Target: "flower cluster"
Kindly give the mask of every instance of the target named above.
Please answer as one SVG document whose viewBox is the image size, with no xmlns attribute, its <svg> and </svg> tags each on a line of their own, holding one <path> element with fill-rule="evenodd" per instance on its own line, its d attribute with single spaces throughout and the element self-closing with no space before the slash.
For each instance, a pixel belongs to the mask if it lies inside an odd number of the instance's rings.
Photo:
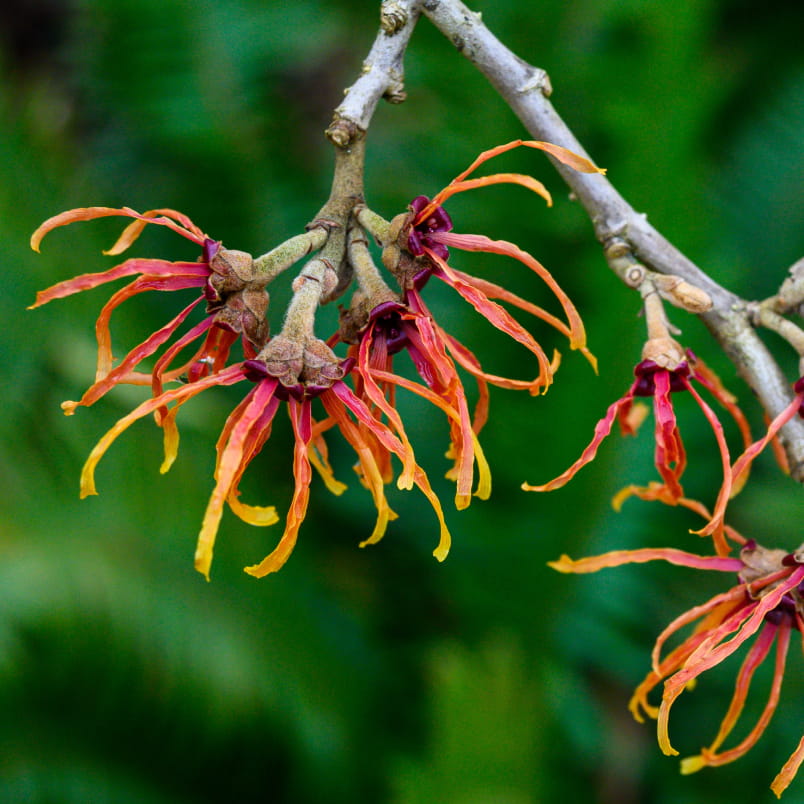
<svg viewBox="0 0 804 804">
<path fill-rule="evenodd" d="M 779 430 L 796 415 L 804 416 L 804 377 L 794 385 L 794 399 L 768 426 L 765 436 L 754 442 L 747 421 L 734 399 L 707 364 L 672 338 L 662 305 L 662 290 L 675 284 L 654 282 L 642 269 L 636 272 L 644 300 L 648 337 L 630 389 L 611 405 L 596 426 L 592 440 L 574 463 L 552 480 L 540 485 L 523 484 L 524 490 L 545 492 L 561 488 L 597 456 L 598 449 L 618 421 L 622 434 L 634 436 L 650 410 L 638 400 L 651 398 L 654 417 L 654 464 L 660 478 L 645 485 L 628 485 L 613 497 L 616 510 L 630 496 L 686 508 L 704 517 L 706 525 L 693 533 L 711 537 L 715 555 L 703 557 L 672 548 L 648 548 L 618 551 L 574 561 L 565 555 L 549 565 L 564 573 L 587 573 L 624 564 L 659 560 L 699 569 L 737 573 L 737 585 L 676 618 L 659 636 L 652 657 L 652 668 L 634 694 L 629 708 L 639 722 L 645 714 L 657 720 L 659 745 L 665 754 L 678 754 L 669 739 L 668 722 L 671 705 L 701 674 L 729 657 L 751 638 L 756 638 L 738 673 L 734 694 L 714 741 L 697 755 L 682 760 L 681 773 L 691 773 L 703 767 L 723 765 L 741 757 L 757 743 L 777 706 L 792 632 L 804 633 L 804 546 L 793 552 L 769 549 L 746 540 L 724 522 L 727 504 L 745 485 L 752 462 L 768 444 L 773 443 Z M 681 393 L 692 397 L 714 433 L 723 474 L 711 513 L 703 503 L 685 496 L 682 479 L 687 466 L 687 454 L 679 428 L 673 397 Z M 776 644 L 772 688 L 766 706 L 749 734 L 733 748 L 722 750 L 742 712 L 754 673 Z M 742 453 L 733 461 L 721 421 L 696 388 L 701 387 L 731 416 L 742 441 Z M 778 796 L 790 783 L 804 759 L 804 738 L 770 786 Z M 693 631 L 676 647 L 663 656 L 667 640 L 689 625 Z M 663 682 L 662 703 L 657 707 L 648 702 L 648 694 Z M 701 298 L 692 299 L 700 307 Z"/>
<path fill-rule="evenodd" d="M 373 499 L 377 514 L 375 528 L 360 546 L 378 541 L 395 515 L 386 498 L 386 486 L 394 481 L 399 489 L 418 488 L 431 503 L 441 532 L 434 556 L 443 561 L 451 543 L 440 501 L 418 461 L 395 403 L 396 388 L 407 389 L 429 401 L 447 416 L 450 437 L 448 478 L 456 482 L 455 507 L 466 508 L 472 496 L 489 497 L 491 477 L 477 435 L 488 415 L 488 384 L 543 393 L 552 381 L 559 358 L 548 359 L 537 340 L 499 302 L 507 303 L 552 325 L 594 364 L 577 311 L 550 274 L 534 258 L 509 242 L 451 233 L 452 223 L 441 203 L 457 192 L 504 182 L 522 185 L 551 201 L 543 185 L 522 173 L 465 178 L 490 157 L 520 145 L 541 149 L 577 170 L 600 172 L 590 161 L 551 144 L 517 141 L 485 153 L 432 200 L 416 198 L 407 212 L 388 223 L 361 205 L 355 192 L 331 199 L 305 231 L 259 258 L 225 248 L 180 213 L 166 208 L 140 213 L 128 208 L 95 207 L 68 211 L 43 222 L 31 239 L 34 250 L 53 228 L 113 215 L 132 219 L 107 254 L 118 256 L 130 248 L 150 223 L 170 228 L 199 247 L 202 254 L 192 263 L 132 258 L 104 272 L 80 275 L 40 292 L 33 307 L 125 277 L 136 277 L 105 304 L 96 323 L 98 350 L 96 380 L 77 402 L 64 402 L 65 413 L 93 404 L 118 384 L 150 384 L 152 394 L 102 436 L 87 460 L 81 475 L 81 497 L 96 493 L 94 476 L 98 462 L 115 439 L 133 423 L 152 414 L 164 435 L 163 473 L 169 469 L 178 453 L 177 415 L 185 402 L 211 387 L 245 383 L 249 389 L 228 418 L 218 439 L 214 483 L 198 539 L 194 566 L 208 578 L 215 539 L 225 506 L 249 524 L 264 526 L 280 521 L 274 506 L 249 505 L 240 500 L 240 484 L 246 468 L 267 443 L 280 406 L 287 409 L 295 442 L 292 461 L 295 486 L 280 541 L 265 559 L 245 570 L 258 578 L 281 568 L 292 550 L 307 510 L 314 468 L 335 495 L 346 489 L 335 477 L 329 461 L 328 432 L 336 429 L 357 455 L 356 474 Z M 423 299 L 423 286 L 432 275 L 449 284 L 486 319 L 533 353 L 539 372 L 534 380 L 507 379 L 485 372 L 471 351 L 440 327 Z M 447 247 L 509 255 L 527 266 L 554 291 L 566 316 L 566 322 L 498 286 L 450 267 Z M 176 291 L 196 288 L 199 294 L 176 316 L 117 361 L 113 359 L 110 316 L 123 301 L 148 290 Z M 280 332 L 269 338 L 267 285 L 295 262 L 316 250 L 293 283 L 294 294 Z M 343 294 L 353 274 L 359 283 L 337 331 L 325 342 L 313 333 L 316 309 Z M 371 262 L 365 232 L 381 242 L 384 263 L 399 284 L 398 292 L 390 289 Z M 404 349 L 410 357 L 422 381 L 417 383 L 393 371 L 393 356 Z M 478 381 L 478 401 L 471 413 L 459 369 Z M 190 324 L 192 314 L 203 304 L 205 313 L 199 322 Z M 346 342 L 348 354 L 338 357 L 332 349 Z M 241 355 L 232 354 L 239 340 Z"/>
<path fill-rule="evenodd" d="M 777 709 L 791 635 L 798 633 L 804 641 L 804 545 L 792 553 L 764 548 L 752 540 L 746 541 L 729 529 L 733 539 L 742 543 L 737 557 L 701 556 L 670 548 L 617 551 L 575 561 L 564 555 L 550 565 L 559 571 L 569 573 L 588 573 L 625 564 L 659 560 L 696 569 L 736 573 L 735 585 L 674 619 L 659 635 L 652 653 L 652 669 L 634 691 L 629 707 L 637 720 L 643 721 L 643 714 L 657 720 L 658 738 L 661 749 L 667 755 L 679 754 L 670 741 L 668 729 L 669 714 L 674 701 L 700 676 L 735 653 L 750 640 L 754 640 L 738 672 L 733 696 L 714 740 L 697 755 L 682 759 L 681 773 L 692 773 L 706 766 L 719 766 L 740 758 L 756 744 Z M 755 671 L 769 655 L 776 642 L 771 688 L 767 702 L 754 726 L 738 744 L 726 750 L 721 749 L 732 732 L 743 710 Z M 770 785 L 778 797 L 789 785 L 804 760 L 804 739 L 803 735 L 800 743 Z M 684 640 L 665 655 L 664 648 L 669 639 L 688 626 L 693 630 Z M 663 681 L 664 685 L 659 707 L 650 703 L 647 696 Z"/>
</svg>

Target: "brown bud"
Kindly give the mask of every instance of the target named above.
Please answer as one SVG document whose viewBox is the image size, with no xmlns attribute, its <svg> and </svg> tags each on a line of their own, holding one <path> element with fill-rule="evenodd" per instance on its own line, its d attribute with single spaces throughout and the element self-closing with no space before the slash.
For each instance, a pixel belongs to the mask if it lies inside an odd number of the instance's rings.
<svg viewBox="0 0 804 804">
<path fill-rule="evenodd" d="M 711 297 L 706 292 L 677 276 L 656 274 L 653 278 L 653 283 L 662 297 L 676 306 L 695 314 L 699 314 L 710 310 L 713 304 Z"/>
<path fill-rule="evenodd" d="M 396 243 L 402 248 L 407 248 L 408 230 L 413 220 L 413 212 L 407 212 L 399 214 L 390 220 L 388 234 L 388 239 L 389 243 Z"/>
<path fill-rule="evenodd" d="M 686 360 L 685 352 L 679 343 L 669 336 L 650 338 L 645 344 L 642 351 L 642 359 L 652 361 L 662 368 L 667 369 L 671 371 L 676 369 L 680 364 Z"/>
<path fill-rule="evenodd" d="M 283 385 L 292 386 L 298 383 L 304 366 L 303 345 L 280 334 L 271 339 L 265 347 L 259 354 L 256 359 L 265 363 L 268 374 L 277 378 Z"/>
<path fill-rule="evenodd" d="M 394 35 L 406 25 L 408 21 L 408 11 L 396 0 L 384 0 L 381 6 L 380 24 L 382 29 L 386 35 Z"/>
<path fill-rule="evenodd" d="M 340 361 L 331 349 L 322 340 L 314 339 L 306 343 L 303 354 L 304 366 L 299 378 L 305 383 L 318 386 L 329 386 L 334 382 L 342 378 L 344 374 Z"/>
<path fill-rule="evenodd" d="M 740 557 L 746 567 L 738 573 L 743 582 L 748 584 L 775 572 L 782 568 L 782 559 L 787 555 L 786 551 L 779 549 L 768 549 L 756 544 L 752 549 L 742 549 Z"/>
<path fill-rule="evenodd" d="M 778 295 L 777 312 L 783 313 L 795 310 L 801 315 L 804 311 L 804 257 L 793 264 L 789 270 L 789 276 L 785 279 L 780 288 Z"/>
<path fill-rule="evenodd" d="M 225 276 L 231 276 L 232 274 L 244 282 L 250 281 L 253 277 L 253 256 L 243 251 L 220 248 L 210 262 L 210 267 L 213 272 Z"/>
<path fill-rule="evenodd" d="M 330 141 L 336 146 L 343 149 L 347 148 L 352 142 L 364 133 L 354 121 L 342 117 L 336 116 L 330 126 L 326 129 L 325 134 Z"/>
</svg>

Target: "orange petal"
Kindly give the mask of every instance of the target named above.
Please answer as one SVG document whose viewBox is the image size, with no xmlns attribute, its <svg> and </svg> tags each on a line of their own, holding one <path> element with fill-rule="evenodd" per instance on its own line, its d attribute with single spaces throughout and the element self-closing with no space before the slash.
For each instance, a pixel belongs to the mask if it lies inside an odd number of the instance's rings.
<svg viewBox="0 0 804 804">
<path fill-rule="evenodd" d="M 471 179 L 453 182 L 437 194 L 423 212 L 441 205 L 450 197 L 458 193 L 481 187 L 507 183 L 520 185 L 535 192 L 547 202 L 548 206 L 552 206 L 552 197 L 544 185 L 529 175 L 510 173 L 502 173 Z M 416 218 L 422 220 L 428 216 L 420 214 Z"/>
<path fill-rule="evenodd" d="M 549 491 L 562 487 L 573 478 L 578 471 L 593 460 L 601 443 L 610 433 L 614 423 L 621 409 L 631 404 L 633 393 L 633 388 L 623 397 L 610 405 L 604 417 L 596 424 L 592 441 L 584 450 L 579 458 L 566 470 L 548 483 L 539 485 L 531 485 L 524 482 L 521 487 L 523 490 L 540 492 Z"/>
<path fill-rule="evenodd" d="M 254 577 L 261 578 L 280 569 L 286 562 L 295 546 L 300 527 L 306 515 L 309 499 L 309 489 L 312 478 L 312 470 L 308 455 L 309 444 L 312 434 L 310 399 L 299 402 L 291 397 L 288 401 L 288 406 L 295 437 L 293 471 L 295 484 L 293 496 L 286 520 L 285 530 L 279 542 L 272 552 L 258 564 L 246 567 L 244 571 Z"/>
<path fill-rule="evenodd" d="M 183 401 L 213 386 L 231 385 L 242 380 L 243 376 L 239 366 L 232 367 L 193 384 L 170 390 L 156 398 L 148 399 L 116 423 L 100 440 L 93 449 L 84 465 L 81 476 L 81 497 L 97 494 L 94 479 L 94 471 L 97 464 L 116 438 L 133 423 L 158 408 L 173 402 Z"/>
<path fill-rule="evenodd" d="M 586 334 L 581 318 L 572 302 L 548 270 L 531 255 L 509 241 L 499 240 L 492 240 L 482 235 L 465 235 L 449 233 L 438 233 L 438 237 L 434 235 L 430 236 L 446 245 L 465 250 L 499 254 L 509 256 L 519 261 L 539 276 L 549 287 L 560 303 L 567 317 L 571 349 L 586 350 Z M 439 257 L 433 260 L 451 277 L 458 276 Z M 427 249 L 429 256 L 435 257 Z"/>
<path fill-rule="evenodd" d="M 374 434 L 382 445 L 401 460 L 404 454 L 404 449 L 400 441 L 385 427 L 373 417 L 364 402 L 355 395 L 344 382 L 338 381 L 333 384 L 332 390 L 355 416 L 363 424 Z M 415 465 L 414 482 L 428 500 L 436 515 L 440 526 L 439 542 L 433 554 L 439 561 L 443 561 L 447 556 L 451 542 L 450 534 L 445 521 L 441 504 L 439 499 L 432 489 L 427 476 L 420 467 Z"/>
<path fill-rule="evenodd" d="M 700 569 L 736 572 L 744 568 L 744 564 L 740 559 L 715 556 L 701 556 L 672 548 L 640 548 L 642 549 L 612 551 L 596 556 L 574 560 L 565 554 L 556 561 L 548 562 L 548 566 L 562 573 L 582 574 L 596 572 L 602 569 L 636 563 L 644 563 L 655 560 L 662 560 L 672 564 Z"/>
<path fill-rule="evenodd" d="M 739 671 L 734 693 L 728 709 L 715 740 L 697 756 L 682 760 L 681 772 L 685 774 L 694 772 L 705 766 L 717 766 L 729 763 L 741 757 L 753 747 L 762 735 L 778 705 L 784 668 L 790 636 L 789 620 L 779 628 L 774 676 L 768 701 L 755 726 L 747 736 L 734 748 L 718 754 L 717 750 L 731 732 L 742 711 L 754 673 L 768 655 L 777 631 L 777 626 L 766 623 L 759 637 L 748 653 Z"/>
<path fill-rule="evenodd" d="M 211 565 L 215 540 L 225 504 L 251 455 L 249 451 L 249 442 L 252 435 L 259 427 L 261 417 L 267 405 L 272 401 L 276 385 L 266 382 L 261 382 L 256 384 L 247 396 L 248 404 L 244 407 L 238 406 L 238 417 L 230 431 L 226 445 L 218 459 L 215 474 L 215 485 L 209 499 L 197 541 L 194 563 L 196 569 L 209 580 L 209 572 Z M 200 380 L 188 387 L 192 387 L 204 381 Z"/>
</svg>

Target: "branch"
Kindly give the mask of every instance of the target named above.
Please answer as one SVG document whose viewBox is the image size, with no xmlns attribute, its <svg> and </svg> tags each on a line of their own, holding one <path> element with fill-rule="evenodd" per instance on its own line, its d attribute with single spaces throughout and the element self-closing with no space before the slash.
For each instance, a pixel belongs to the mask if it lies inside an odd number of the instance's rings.
<svg viewBox="0 0 804 804">
<path fill-rule="evenodd" d="M 660 273 L 678 275 L 710 295 L 714 307 L 700 316 L 752 390 L 771 419 L 789 405 L 793 397 L 790 383 L 752 326 L 747 302 L 719 285 L 676 248 L 628 204 L 604 176 L 579 173 L 551 160 L 591 218 L 597 238 L 606 248 L 614 243 L 627 244 L 635 262 L 641 261 Z M 548 99 L 552 89 L 546 72 L 525 62 L 502 44 L 482 23 L 479 14 L 471 11 L 458 0 L 424 0 L 423 12 L 464 56 L 478 68 L 517 115 L 533 137 L 557 144 L 583 155 L 585 151 Z M 804 420 L 795 416 L 780 433 L 787 454 L 792 477 L 804 483 Z"/>
<path fill-rule="evenodd" d="M 378 102 L 383 97 L 391 103 L 400 103 L 405 100 L 403 59 L 411 35 L 420 15 L 421 0 L 384 0 L 381 6 L 381 28 L 363 65 L 361 75 L 354 84 L 345 91 L 345 98 L 342 104 L 335 109 L 333 121 L 326 133 L 331 142 L 338 147 L 346 149 L 356 136 L 365 133 Z"/>
</svg>

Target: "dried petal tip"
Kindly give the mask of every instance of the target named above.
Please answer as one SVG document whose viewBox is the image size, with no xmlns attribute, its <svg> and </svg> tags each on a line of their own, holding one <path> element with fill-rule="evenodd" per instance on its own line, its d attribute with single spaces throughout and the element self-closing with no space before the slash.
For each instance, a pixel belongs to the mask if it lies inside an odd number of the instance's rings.
<svg viewBox="0 0 804 804">
<path fill-rule="evenodd" d="M 547 566 L 561 573 L 570 574 L 576 572 L 576 562 L 567 555 L 563 553 L 558 560 L 547 562 Z"/>
</svg>

